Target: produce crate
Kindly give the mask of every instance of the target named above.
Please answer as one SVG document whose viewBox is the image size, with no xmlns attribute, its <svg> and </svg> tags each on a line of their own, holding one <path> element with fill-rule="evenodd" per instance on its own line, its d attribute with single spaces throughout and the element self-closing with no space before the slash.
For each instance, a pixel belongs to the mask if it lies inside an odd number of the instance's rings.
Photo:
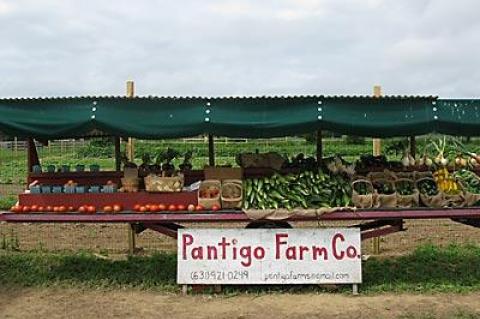
<svg viewBox="0 0 480 319">
<path fill-rule="evenodd" d="M 216 205 L 216 206 L 221 207 L 221 180 L 206 180 L 200 183 L 198 194 L 198 204 L 203 206 L 206 208 L 211 208 Z M 218 190 L 218 194 L 217 192 L 213 190 Z"/>
<path fill-rule="evenodd" d="M 183 188 L 184 182 L 183 175 L 172 177 L 164 177 L 156 175 L 150 174 L 144 178 L 146 192 L 181 192 Z"/>
</svg>

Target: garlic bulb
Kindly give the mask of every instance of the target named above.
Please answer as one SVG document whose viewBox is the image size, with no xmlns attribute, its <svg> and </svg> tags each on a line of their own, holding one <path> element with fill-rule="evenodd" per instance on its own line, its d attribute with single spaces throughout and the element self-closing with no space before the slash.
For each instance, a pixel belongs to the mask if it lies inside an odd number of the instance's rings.
<svg viewBox="0 0 480 319">
<path fill-rule="evenodd" d="M 408 156 L 409 155 L 405 154 L 401 161 L 403 166 L 406 167 L 408 167 L 410 165 L 410 161 Z"/>
<path fill-rule="evenodd" d="M 409 154 L 408 153 L 409 164 L 410 166 L 414 166 L 415 164 L 415 160 L 413 156 Z"/>
<path fill-rule="evenodd" d="M 448 159 L 444 158 L 443 157 L 440 161 L 440 164 L 443 166 L 447 166 L 448 164 Z"/>
</svg>

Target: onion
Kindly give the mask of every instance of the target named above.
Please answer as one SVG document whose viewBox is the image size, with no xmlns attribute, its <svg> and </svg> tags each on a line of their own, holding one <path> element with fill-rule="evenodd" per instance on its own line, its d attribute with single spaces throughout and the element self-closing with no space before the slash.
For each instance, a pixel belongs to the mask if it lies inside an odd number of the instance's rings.
<svg viewBox="0 0 480 319">
<path fill-rule="evenodd" d="M 415 165 L 415 161 L 414 157 L 409 154 L 408 153 L 409 164 L 410 166 L 414 166 Z"/>
<path fill-rule="evenodd" d="M 448 164 L 448 159 L 444 158 L 443 157 L 440 161 L 440 164 L 443 166 L 447 166 Z"/>
<path fill-rule="evenodd" d="M 456 157 L 455 160 L 455 165 L 460 166 L 461 166 L 461 157 Z"/>
<path fill-rule="evenodd" d="M 460 166 L 464 167 L 468 165 L 466 164 L 468 163 L 466 159 L 465 158 L 461 158 L 460 161 Z"/>
<path fill-rule="evenodd" d="M 471 158 L 470 160 L 470 164 L 473 166 L 477 166 L 478 164 L 477 160 L 475 158 Z"/>
<path fill-rule="evenodd" d="M 417 160 L 417 164 L 420 166 L 423 166 L 425 163 L 425 158 L 423 157 Z"/>
<path fill-rule="evenodd" d="M 410 161 L 408 156 L 409 155 L 405 154 L 401 161 L 403 166 L 406 167 L 408 167 L 410 165 Z"/>
<path fill-rule="evenodd" d="M 433 163 L 432 159 L 431 159 L 427 157 L 425 159 L 425 165 L 429 167 L 433 165 Z"/>
</svg>

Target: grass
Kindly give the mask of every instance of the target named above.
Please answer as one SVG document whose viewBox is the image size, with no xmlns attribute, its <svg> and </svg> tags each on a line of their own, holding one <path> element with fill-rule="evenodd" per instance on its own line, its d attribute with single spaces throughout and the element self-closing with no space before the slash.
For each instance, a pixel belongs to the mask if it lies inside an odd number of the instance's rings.
<svg viewBox="0 0 480 319">
<path fill-rule="evenodd" d="M 176 282 L 176 255 L 172 253 L 163 253 L 145 257 L 130 257 L 125 260 L 102 259 L 88 253 L 66 254 L 7 252 L 0 253 L 0 286 L 13 287 L 46 287 L 55 286 L 115 289 L 120 288 L 132 288 L 171 292 L 179 291 Z M 363 283 L 361 287 L 362 293 L 399 292 L 433 293 L 437 292 L 460 293 L 480 290 L 480 247 L 472 245 L 452 245 L 447 247 L 423 246 L 408 255 L 386 259 L 371 258 L 363 264 Z M 317 291 L 321 288 L 309 286 L 228 286 L 224 293 L 233 294 L 245 291 L 254 293 L 275 292 L 306 292 Z M 350 287 L 344 286 L 341 291 L 350 291 Z"/>
</svg>

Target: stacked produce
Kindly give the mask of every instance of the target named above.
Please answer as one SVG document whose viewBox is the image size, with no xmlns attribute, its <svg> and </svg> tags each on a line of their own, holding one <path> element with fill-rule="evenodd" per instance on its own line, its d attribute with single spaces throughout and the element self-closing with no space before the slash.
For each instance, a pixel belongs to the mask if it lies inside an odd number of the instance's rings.
<svg viewBox="0 0 480 319">
<path fill-rule="evenodd" d="M 315 172 L 307 171 L 299 174 L 283 176 L 275 174 L 271 177 L 252 179 L 247 179 L 244 184 L 244 208 L 274 209 L 285 208 L 289 210 L 297 208 L 343 207 L 351 205 L 351 188 L 349 182 L 343 176 L 326 174 L 321 171 Z"/>
<path fill-rule="evenodd" d="M 455 178 L 452 174 L 450 174 L 447 168 L 443 167 L 434 172 L 433 175 L 435 182 L 436 182 L 439 189 L 446 194 L 452 195 L 456 195 L 461 193 L 461 190 Z"/>
</svg>

